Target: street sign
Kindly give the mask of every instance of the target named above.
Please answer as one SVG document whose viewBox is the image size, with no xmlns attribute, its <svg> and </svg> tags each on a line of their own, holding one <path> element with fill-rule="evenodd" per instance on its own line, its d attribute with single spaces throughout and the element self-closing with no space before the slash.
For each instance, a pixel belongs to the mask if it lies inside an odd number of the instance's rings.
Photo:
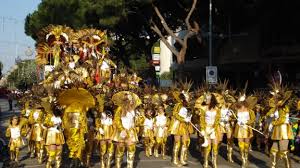
<svg viewBox="0 0 300 168">
<path fill-rule="evenodd" d="M 155 66 L 155 71 L 160 71 L 160 66 Z"/>
<path fill-rule="evenodd" d="M 152 60 L 160 60 L 160 54 L 152 54 Z"/>
<path fill-rule="evenodd" d="M 160 61 L 158 60 L 152 60 L 152 64 L 155 65 L 159 65 L 160 63 Z"/>
<path fill-rule="evenodd" d="M 210 84 L 216 84 L 217 82 L 218 75 L 217 74 L 217 66 L 206 66 L 206 81 Z"/>
<path fill-rule="evenodd" d="M 153 50 L 153 53 L 156 54 L 160 54 L 160 47 L 159 46 L 155 46 Z"/>
</svg>

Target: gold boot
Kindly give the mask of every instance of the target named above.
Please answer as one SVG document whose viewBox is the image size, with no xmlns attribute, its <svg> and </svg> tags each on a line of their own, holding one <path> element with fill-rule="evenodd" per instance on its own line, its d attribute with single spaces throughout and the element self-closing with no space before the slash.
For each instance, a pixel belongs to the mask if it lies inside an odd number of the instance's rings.
<svg viewBox="0 0 300 168">
<path fill-rule="evenodd" d="M 149 155 L 152 156 L 153 154 L 153 145 L 151 144 L 149 144 L 148 149 L 149 147 L 148 151 L 149 149 Z"/>
<path fill-rule="evenodd" d="M 217 161 L 218 151 L 219 147 L 218 149 L 218 144 L 213 144 L 213 149 L 212 153 L 213 151 L 212 160 L 213 168 L 217 168 Z"/>
<path fill-rule="evenodd" d="M 208 160 L 211 149 L 211 145 L 209 144 L 208 146 L 204 148 L 204 153 L 203 151 L 204 155 L 204 161 L 203 168 L 208 168 Z"/>
<path fill-rule="evenodd" d="M 166 146 L 167 145 L 163 144 L 161 146 L 161 154 L 163 159 L 165 160 L 166 159 L 165 155 L 166 151 Z"/>
<path fill-rule="evenodd" d="M 239 147 L 242 160 L 242 168 L 246 167 L 245 166 L 245 161 L 244 148 L 244 144 L 246 143 L 242 142 L 238 142 Z"/>
<path fill-rule="evenodd" d="M 57 149 L 55 156 L 56 154 L 55 158 L 56 166 L 56 168 L 60 168 L 61 166 L 62 151 L 62 149 Z"/>
<path fill-rule="evenodd" d="M 180 146 L 180 141 L 176 142 L 173 143 L 175 143 L 173 149 L 173 158 L 172 163 L 177 166 L 179 166 L 177 167 L 181 166 L 178 159 L 178 154 Z"/>
<path fill-rule="evenodd" d="M 46 168 L 52 168 L 52 163 L 54 160 L 56 153 L 55 151 L 49 151 L 48 155 L 48 159 L 46 164 Z"/>
<path fill-rule="evenodd" d="M 185 143 L 186 143 L 187 150 L 184 155 L 184 159 L 187 163 L 188 157 L 188 150 L 190 143 L 190 139 L 188 139 L 188 141 L 187 139 Z"/>
<path fill-rule="evenodd" d="M 41 164 L 42 164 L 43 160 L 43 154 L 44 152 L 43 147 L 40 142 L 35 142 L 37 143 L 36 146 L 36 150 L 38 158 L 38 163 Z"/>
<path fill-rule="evenodd" d="M 183 142 L 182 146 L 181 146 L 180 161 L 181 165 L 183 165 L 183 166 L 187 165 L 187 161 L 186 158 L 188 147 L 187 146 L 187 142 Z"/>
<path fill-rule="evenodd" d="M 228 151 L 227 156 L 228 162 L 233 163 L 234 163 L 233 158 L 232 160 L 233 149 L 232 144 L 233 146 L 231 138 L 229 141 L 228 139 L 227 148 L 227 153 Z"/>
<path fill-rule="evenodd" d="M 244 152 L 245 166 L 244 165 L 245 168 L 248 167 L 248 160 L 249 156 L 248 156 L 250 148 L 250 144 L 246 143 L 244 143 Z"/>
<path fill-rule="evenodd" d="M 271 162 L 271 168 L 276 168 L 277 160 L 277 158 L 278 150 L 274 148 L 271 148 L 270 154 Z"/>
<path fill-rule="evenodd" d="M 106 153 L 107 149 L 107 147 L 106 143 L 101 145 L 100 143 L 100 166 L 101 168 L 105 168 L 105 162 L 104 157 Z"/>
<path fill-rule="evenodd" d="M 154 157 L 158 158 L 159 156 L 158 150 L 159 148 L 159 144 L 155 144 L 154 149 Z"/>
<path fill-rule="evenodd" d="M 10 160 L 13 161 L 15 160 L 15 151 L 12 151 L 11 149 L 10 154 Z"/>
<path fill-rule="evenodd" d="M 19 162 L 19 155 L 20 151 L 19 153 L 19 148 L 16 148 L 15 155 L 15 161 L 18 162 Z"/>
<path fill-rule="evenodd" d="M 114 151 L 114 144 L 113 143 L 109 143 L 108 145 L 107 143 L 107 153 L 106 164 L 106 168 L 110 168 L 111 166 L 111 162 Z"/>
<path fill-rule="evenodd" d="M 128 146 L 127 151 L 127 168 L 133 168 L 134 162 L 134 160 L 136 148 L 135 144 L 131 144 L 133 145 Z"/>
<path fill-rule="evenodd" d="M 288 151 L 280 151 L 280 157 L 284 160 L 285 166 L 287 168 L 291 168 L 291 166 L 290 161 L 288 155 Z"/>
<path fill-rule="evenodd" d="M 117 168 L 121 168 L 121 166 L 122 162 L 125 149 L 125 147 L 123 146 L 117 146 L 116 150 L 115 159 L 115 167 Z"/>
</svg>

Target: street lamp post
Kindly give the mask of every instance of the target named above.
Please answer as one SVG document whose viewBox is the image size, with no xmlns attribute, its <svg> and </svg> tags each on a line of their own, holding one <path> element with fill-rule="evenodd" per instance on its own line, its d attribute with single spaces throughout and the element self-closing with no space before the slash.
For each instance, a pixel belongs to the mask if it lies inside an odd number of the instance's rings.
<svg viewBox="0 0 300 168">
<path fill-rule="evenodd" d="M 212 0 L 209 0 L 209 66 L 212 66 Z"/>
</svg>

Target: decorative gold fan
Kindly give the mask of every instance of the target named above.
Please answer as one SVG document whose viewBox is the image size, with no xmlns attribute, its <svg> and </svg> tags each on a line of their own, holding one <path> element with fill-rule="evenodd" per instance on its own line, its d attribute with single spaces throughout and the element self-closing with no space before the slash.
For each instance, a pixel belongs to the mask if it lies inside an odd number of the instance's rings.
<svg viewBox="0 0 300 168">
<path fill-rule="evenodd" d="M 89 91 L 86 90 L 82 88 L 71 88 L 73 89 L 66 90 L 61 93 L 58 98 L 58 103 L 62 106 L 69 106 L 75 102 L 77 102 L 81 105 L 85 106 L 86 108 L 90 108 L 94 106 L 95 106 L 95 102 L 94 98 Z"/>
</svg>

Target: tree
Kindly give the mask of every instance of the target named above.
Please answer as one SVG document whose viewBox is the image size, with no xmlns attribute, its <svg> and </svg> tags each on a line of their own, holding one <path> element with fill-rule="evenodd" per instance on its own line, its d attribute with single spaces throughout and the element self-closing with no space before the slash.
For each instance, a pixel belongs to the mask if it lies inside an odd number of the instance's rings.
<svg viewBox="0 0 300 168">
<path fill-rule="evenodd" d="M 188 41 L 191 37 L 196 36 L 199 42 L 201 42 L 200 33 L 200 29 L 199 25 L 196 21 L 196 20 L 191 21 L 191 18 L 196 8 L 197 2 L 197 0 L 193 0 L 192 3 L 191 7 L 189 9 L 182 4 L 181 5 L 180 1 L 176 1 L 177 4 L 180 5 L 183 11 L 187 11 L 186 16 L 179 26 L 169 25 L 164 16 L 169 16 L 164 13 L 162 15 L 162 13 L 155 3 L 153 3 L 153 7 L 156 15 L 157 15 L 165 33 L 164 35 L 163 32 L 158 26 L 157 24 L 153 19 L 151 22 L 151 29 L 156 33 L 157 33 L 160 38 L 176 57 L 178 65 L 179 65 L 179 79 L 183 70 L 183 65 L 185 61 L 185 58 L 188 46 Z M 170 36 L 175 39 L 176 43 L 180 44 L 179 45 L 179 49 L 171 44 L 167 41 L 166 36 Z M 182 39 L 178 34 L 175 33 L 179 30 L 186 30 L 186 33 Z M 169 13 L 170 16 L 173 13 Z M 176 18 L 179 19 L 181 18 Z"/>
<path fill-rule="evenodd" d="M 34 83 L 37 83 L 37 76 L 36 69 L 36 65 L 34 60 L 27 60 L 23 61 L 19 61 L 21 62 L 17 63 L 17 67 L 7 78 L 7 82 L 11 84 L 17 88 L 21 90 L 26 90 L 31 87 Z"/>
</svg>

